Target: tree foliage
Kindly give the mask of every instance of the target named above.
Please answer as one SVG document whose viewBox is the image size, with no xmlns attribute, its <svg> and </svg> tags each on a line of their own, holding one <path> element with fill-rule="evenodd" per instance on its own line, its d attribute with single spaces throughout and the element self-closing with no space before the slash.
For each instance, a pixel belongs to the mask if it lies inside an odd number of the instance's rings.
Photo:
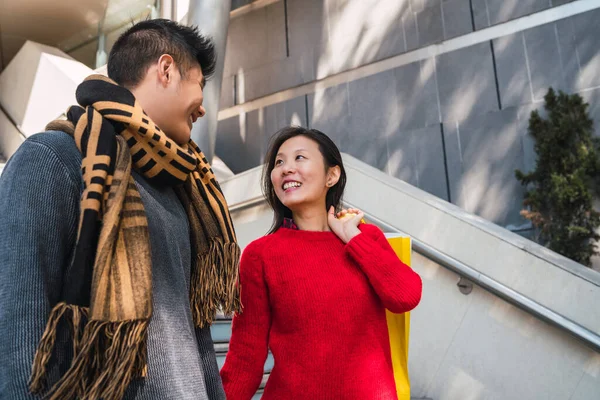
<svg viewBox="0 0 600 400">
<path fill-rule="evenodd" d="M 525 209 L 521 213 L 525 218 L 529 219 L 538 230 L 539 240 L 548 248 L 589 267 L 593 255 L 597 254 L 596 242 L 600 237 L 596 232 L 600 222 L 600 214 L 593 209 L 594 196 L 598 194 L 600 165 L 599 154 L 599 140 L 593 136 L 593 122 L 588 114 L 588 106 L 579 95 L 569 95 L 562 92 L 556 93 L 551 87 L 545 97 L 546 118 L 542 118 L 537 110 L 532 112 L 530 117 L 528 131 L 534 140 L 537 160 L 535 169 L 529 173 L 516 170 L 516 178 L 528 188 L 524 200 Z"/>
</svg>

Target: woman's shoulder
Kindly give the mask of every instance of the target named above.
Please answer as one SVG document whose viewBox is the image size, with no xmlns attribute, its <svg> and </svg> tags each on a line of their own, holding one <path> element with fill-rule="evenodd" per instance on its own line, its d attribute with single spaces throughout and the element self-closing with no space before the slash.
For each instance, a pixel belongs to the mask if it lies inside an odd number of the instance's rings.
<svg viewBox="0 0 600 400">
<path fill-rule="evenodd" d="M 268 250 L 272 245 L 275 239 L 274 234 L 268 234 L 266 235 L 254 240 L 247 245 L 243 250 L 243 255 L 251 257 L 262 257 Z"/>
<path fill-rule="evenodd" d="M 297 234 L 301 232 L 296 229 L 290 229 L 282 227 L 277 230 L 256 239 L 251 242 L 244 248 L 243 253 L 246 257 L 260 258 L 261 260 L 269 259 L 275 254 L 281 254 L 282 251 L 287 252 L 290 246 L 294 245 L 295 241 L 300 239 Z"/>
</svg>

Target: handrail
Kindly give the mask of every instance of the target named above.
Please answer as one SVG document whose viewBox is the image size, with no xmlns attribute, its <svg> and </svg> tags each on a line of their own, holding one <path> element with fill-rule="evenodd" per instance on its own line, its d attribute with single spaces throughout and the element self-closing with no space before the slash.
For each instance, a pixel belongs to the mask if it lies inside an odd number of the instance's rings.
<svg viewBox="0 0 600 400">
<path fill-rule="evenodd" d="M 519 293 L 507 286 L 453 258 L 437 250 L 431 246 L 417 239 L 412 238 L 412 250 L 452 271 L 518 308 L 562 330 L 600 354 L 600 339 L 599 335 L 529 298 Z M 265 198 L 261 196 L 231 205 L 230 211 L 233 212 L 265 203 Z M 365 212 L 366 218 L 390 232 L 406 234 L 399 229 Z M 343 202 L 347 208 L 358 208 L 347 202 Z"/>
</svg>

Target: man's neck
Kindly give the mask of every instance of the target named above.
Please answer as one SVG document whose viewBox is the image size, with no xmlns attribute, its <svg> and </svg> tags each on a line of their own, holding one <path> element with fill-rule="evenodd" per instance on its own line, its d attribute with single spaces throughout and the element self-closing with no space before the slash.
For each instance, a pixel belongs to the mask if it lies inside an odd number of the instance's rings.
<svg viewBox="0 0 600 400">
<path fill-rule="evenodd" d="M 139 85 L 134 88 L 129 88 L 129 89 L 134 96 L 136 100 L 140 105 L 145 112 L 149 113 L 148 109 L 152 107 L 151 106 L 148 102 L 147 100 L 149 96 L 146 92 L 145 87 L 144 85 Z M 151 115 L 150 118 L 152 118 Z"/>
</svg>

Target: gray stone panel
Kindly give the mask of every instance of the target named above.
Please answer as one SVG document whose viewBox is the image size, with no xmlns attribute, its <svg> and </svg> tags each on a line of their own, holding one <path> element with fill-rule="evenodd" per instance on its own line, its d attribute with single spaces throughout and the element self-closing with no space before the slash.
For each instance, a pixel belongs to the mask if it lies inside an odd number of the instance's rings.
<svg viewBox="0 0 600 400">
<path fill-rule="evenodd" d="M 328 36 L 326 47 L 322 48 L 318 62 L 318 79 L 405 52 L 406 48 L 402 17 L 410 12 L 407 1 L 399 1 L 390 3 L 383 0 L 365 0 L 361 1 L 332 0 L 323 2 L 323 13 L 325 13 Z"/>
<path fill-rule="evenodd" d="M 479 30 L 490 26 L 490 19 L 487 5 L 486 0 L 471 0 L 471 6 L 473 10 L 473 18 L 475 25 L 475 29 Z"/>
<path fill-rule="evenodd" d="M 398 105 L 394 71 L 387 71 L 348 83 L 350 118 L 350 128 L 342 141 L 343 148 L 352 155 L 383 171 L 387 163 L 387 145 L 386 138 L 397 132 L 399 127 Z"/>
<path fill-rule="evenodd" d="M 405 31 L 403 21 L 403 17 L 411 14 L 407 0 L 402 0 L 391 2 L 383 0 L 329 0 L 322 3 L 322 12 L 325 16 L 325 25 L 322 29 L 321 39 L 317 39 L 318 54 L 316 60 L 318 65 L 317 78 L 321 78 L 406 52 Z"/>
<path fill-rule="evenodd" d="M 278 2 L 265 8 L 267 29 L 269 33 L 267 37 L 268 60 L 279 60 L 284 59 L 287 55 L 286 30 L 285 5 L 283 1 Z"/>
<path fill-rule="evenodd" d="M 253 1 L 251 0 L 231 0 L 231 10 L 234 10 L 243 6 L 250 4 Z"/>
<path fill-rule="evenodd" d="M 400 119 L 396 86 L 396 79 L 394 71 L 390 70 L 357 80 L 348 83 L 350 117 L 351 123 L 348 138 L 352 140 L 366 138 L 384 138 L 398 131 Z"/>
<path fill-rule="evenodd" d="M 463 120 L 471 115 L 480 114 L 498 109 L 497 97 L 490 43 L 482 43 L 449 53 L 443 54 L 437 57 L 437 76 L 442 116 L 443 121 Z"/>
<path fill-rule="evenodd" d="M 522 32 L 502 37 L 493 41 L 498 80 L 501 98 L 501 103 L 504 108 L 529 103 L 533 101 L 531 88 L 527 66 L 527 62 Z"/>
<path fill-rule="evenodd" d="M 386 26 L 384 31 L 376 36 L 379 38 L 371 44 L 372 48 L 370 52 L 374 53 L 374 57 L 369 57 L 363 62 L 376 61 L 391 57 L 406 52 L 406 41 L 401 15 L 399 18 Z M 379 28 L 370 28 L 373 29 L 381 29 Z"/>
<path fill-rule="evenodd" d="M 255 162 L 260 161 L 255 165 L 259 165 L 264 160 L 267 135 L 265 116 L 265 108 L 255 110 L 251 111 L 246 114 L 246 135 L 247 135 L 255 140 L 252 144 L 253 150 L 253 161 Z"/>
<path fill-rule="evenodd" d="M 308 126 L 306 118 L 306 101 L 305 96 L 302 96 L 280 103 L 275 104 L 264 108 L 263 121 L 264 128 L 262 134 L 261 154 L 264 158 L 271 137 L 278 131 L 283 128 L 290 125 L 306 127 Z"/>
<path fill-rule="evenodd" d="M 430 59 L 400 67 L 394 70 L 394 76 L 396 81 L 397 101 L 398 107 L 396 111 L 399 122 L 399 128 L 402 130 L 412 130 L 439 123 L 440 119 L 437 97 L 437 88 L 435 74 L 435 59 Z"/>
<path fill-rule="evenodd" d="M 228 77 L 224 77 L 222 83 L 221 89 L 219 109 L 225 109 L 231 107 L 235 104 L 234 97 L 234 84 L 235 80 L 233 76 Z"/>
<path fill-rule="evenodd" d="M 411 8 L 413 12 L 420 12 L 424 10 L 425 9 L 433 7 L 438 6 L 441 4 L 442 0 L 410 0 L 410 2 Z"/>
<path fill-rule="evenodd" d="M 236 116 L 225 120 L 219 121 L 217 131 L 217 136 L 215 152 L 234 173 L 239 173 L 257 166 L 261 164 L 260 137 L 257 131 L 247 129 L 244 119 L 240 124 L 240 117 Z"/>
<path fill-rule="evenodd" d="M 406 50 L 409 51 L 419 48 L 419 35 L 417 21 L 417 17 L 415 13 L 410 12 L 405 15 L 402 18 L 403 29 L 406 43 Z"/>
<path fill-rule="evenodd" d="M 441 4 L 424 9 L 423 11 L 417 13 L 417 21 L 419 42 L 419 46 L 422 47 L 443 41 L 444 37 L 444 31 L 442 17 L 442 11 Z"/>
<path fill-rule="evenodd" d="M 579 61 L 577 47 L 578 44 L 573 24 L 573 18 L 558 20 L 556 23 L 557 35 L 561 65 L 565 82 L 565 88 L 567 92 L 571 93 L 578 90 L 578 81 L 580 74 Z"/>
<path fill-rule="evenodd" d="M 350 117 L 348 84 L 341 84 L 330 88 L 319 90 L 307 96 L 309 122 L 308 124 L 310 128 L 317 129 L 328 135 L 343 152 L 345 148 L 342 144 L 342 138 L 347 136 L 350 126 Z"/>
<path fill-rule="evenodd" d="M 515 169 L 524 169 L 523 137 L 525 133 L 523 129 L 524 124 L 519 121 L 519 111 L 516 107 L 476 116 L 459 123 L 444 123 L 444 130 L 451 198 L 453 203 L 468 211 L 476 214 L 505 227 L 512 228 L 523 226 L 527 222 L 520 215 L 524 190 L 514 176 Z"/>
<path fill-rule="evenodd" d="M 472 4 L 476 31 L 493 25 L 505 22 L 553 7 L 558 6 L 574 1 L 575 0 L 471 0 Z"/>
<path fill-rule="evenodd" d="M 552 6 L 557 6 L 561 5 L 575 1 L 576 0 L 551 0 Z"/>
<path fill-rule="evenodd" d="M 579 90 L 600 86 L 600 75 L 598 66 L 598 62 L 600 51 L 600 40 L 597 39 L 600 37 L 600 9 L 596 9 L 573 17 L 572 18 L 577 46 L 577 53 L 580 65 L 580 69 L 577 86 Z"/>
<path fill-rule="evenodd" d="M 549 8 L 550 4 L 549 0 L 486 0 L 487 5 L 490 18 L 491 25 L 493 25 L 511 20 Z"/>
<path fill-rule="evenodd" d="M 473 11 L 473 18 L 475 25 L 475 30 L 479 30 L 494 25 L 505 22 L 527 15 L 547 9 L 551 7 L 562 5 L 575 0 L 471 0 L 471 4 Z M 451 1 L 445 0 L 442 3 L 447 3 Z"/>
<path fill-rule="evenodd" d="M 444 160 L 444 152 L 440 124 L 412 131 L 402 131 L 390 136 L 388 140 L 388 149 L 389 159 L 387 168 L 390 175 L 405 181 L 447 201 L 447 187 Z"/>
<path fill-rule="evenodd" d="M 378 137 L 370 138 L 366 136 L 354 137 L 347 141 L 345 141 L 341 150 L 366 163 L 382 171 L 386 171 L 386 169 L 388 158 L 387 143 L 386 138 Z"/>
<path fill-rule="evenodd" d="M 475 25 L 475 30 L 483 29 L 490 26 L 490 21 L 487 4 L 486 5 L 486 0 L 471 0 L 471 5 L 473 12 L 473 18 Z"/>
<path fill-rule="evenodd" d="M 381 25 L 381 23 L 388 24 L 391 19 L 398 19 L 407 12 L 411 11 L 410 0 L 396 0 L 392 1 L 386 0 L 321 0 L 322 8 L 327 17 L 329 26 L 335 29 L 341 25 L 347 25 L 349 18 L 360 16 L 360 20 L 356 21 L 362 27 L 369 29 Z M 435 0 L 439 3 L 440 0 Z"/>
<path fill-rule="evenodd" d="M 311 81 L 315 80 L 315 72 L 312 59 L 300 57 L 290 57 L 283 60 L 269 64 L 238 74 L 237 82 L 238 88 L 238 101 L 241 103 L 251 100 Z"/>
<path fill-rule="evenodd" d="M 288 20 L 288 28 L 290 56 L 300 56 L 313 58 L 317 55 L 321 54 L 323 49 L 325 49 L 329 37 L 329 33 L 327 29 L 326 16 L 323 7 L 323 0 L 287 0 Z"/>
<path fill-rule="evenodd" d="M 396 133 L 388 138 L 388 161 L 387 170 L 390 175 L 418 187 L 419 183 L 419 175 L 417 170 L 418 158 L 414 148 L 413 147 L 415 143 L 412 139 L 413 137 L 413 131 L 401 131 Z"/>
<path fill-rule="evenodd" d="M 293 125 L 307 126 L 306 121 L 306 116 L 305 97 L 301 96 L 287 101 L 249 112 L 247 116 L 246 135 L 253 140 L 252 144 L 253 150 L 253 161 L 258 160 L 262 163 L 266 154 L 271 137 L 278 131 L 286 126 Z"/>
<path fill-rule="evenodd" d="M 473 31 L 470 6 L 469 0 L 450 0 L 442 2 L 442 9 L 444 32 L 444 39 L 446 40 L 469 33 Z"/>
<path fill-rule="evenodd" d="M 334 0 L 337 4 L 337 8 L 343 11 L 346 11 L 350 9 L 349 4 L 361 5 L 363 10 L 366 10 L 365 16 L 366 18 L 365 22 L 368 27 L 373 27 L 379 25 L 381 21 L 394 18 L 397 19 L 409 12 L 413 11 L 410 4 L 411 0 L 396 0 L 392 1 L 386 0 Z M 324 0 L 326 3 L 332 0 Z M 438 2 L 441 0 L 434 0 Z"/>
<path fill-rule="evenodd" d="M 443 125 L 443 131 L 445 144 L 446 162 L 449 181 L 449 188 L 451 200 L 454 204 L 458 204 L 456 200 L 460 192 L 461 180 L 463 169 L 462 146 L 458 124 L 457 122 L 445 122 Z"/>
<path fill-rule="evenodd" d="M 548 24 L 528 30 L 523 33 L 525 39 L 526 51 L 530 69 L 531 83 L 533 92 L 534 100 L 542 100 L 550 86 L 557 90 L 566 90 L 561 63 L 561 56 L 559 52 L 555 24 Z"/>
<path fill-rule="evenodd" d="M 224 76 L 230 76 L 235 74 L 240 70 L 248 70 L 286 57 L 285 16 L 283 2 L 278 2 L 271 5 L 232 19 L 229 26 L 224 69 Z"/>
</svg>

